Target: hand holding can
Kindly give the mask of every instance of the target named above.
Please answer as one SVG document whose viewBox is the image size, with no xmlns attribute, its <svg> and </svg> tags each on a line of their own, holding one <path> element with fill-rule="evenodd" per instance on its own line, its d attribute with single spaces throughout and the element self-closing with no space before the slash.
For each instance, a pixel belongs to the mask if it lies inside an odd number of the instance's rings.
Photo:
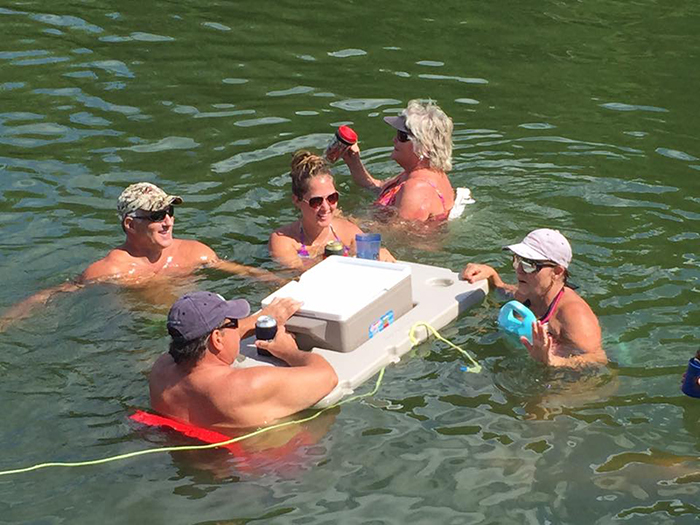
<svg viewBox="0 0 700 525">
<path fill-rule="evenodd" d="M 358 138 L 357 134 L 353 129 L 346 125 L 338 127 L 326 150 L 324 155 L 327 161 L 331 164 L 335 163 L 342 155 L 345 150 L 357 142 Z"/>
<path fill-rule="evenodd" d="M 277 332 L 277 322 L 272 316 L 262 315 L 257 320 L 255 326 L 255 337 L 259 340 L 273 340 Z M 257 349 L 258 355 L 269 356 L 273 355 L 269 351 L 259 348 Z"/>
</svg>

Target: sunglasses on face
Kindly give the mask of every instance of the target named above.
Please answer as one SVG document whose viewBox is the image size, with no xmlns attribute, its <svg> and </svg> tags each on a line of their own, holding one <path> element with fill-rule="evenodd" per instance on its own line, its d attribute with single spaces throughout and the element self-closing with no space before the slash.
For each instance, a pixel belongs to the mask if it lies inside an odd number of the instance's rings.
<svg viewBox="0 0 700 525">
<path fill-rule="evenodd" d="M 406 132 L 398 130 L 397 131 L 397 140 L 400 142 L 407 142 L 409 141 L 411 136 Z"/>
<path fill-rule="evenodd" d="M 332 206 L 337 204 L 339 200 L 339 194 L 337 191 L 326 196 L 316 196 L 312 197 L 306 201 L 312 209 L 317 209 L 321 207 L 323 203 L 324 199 Z"/>
<path fill-rule="evenodd" d="M 149 212 L 143 215 L 136 215 L 132 218 L 146 220 L 150 222 L 160 222 L 165 220 L 166 215 L 174 218 L 174 206 L 170 204 L 167 208 L 160 210 Z"/>
<path fill-rule="evenodd" d="M 523 258 L 517 255 L 513 255 L 513 266 L 516 271 L 519 265 L 524 273 L 529 274 L 539 272 L 542 268 L 549 267 L 553 267 L 557 266 L 556 264 L 547 262 L 535 261 Z"/>
<path fill-rule="evenodd" d="M 231 319 L 225 323 L 217 329 L 221 330 L 229 328 L 236 329 L 238 328 L 238 320 L 236 319 Z"/>
</svg>

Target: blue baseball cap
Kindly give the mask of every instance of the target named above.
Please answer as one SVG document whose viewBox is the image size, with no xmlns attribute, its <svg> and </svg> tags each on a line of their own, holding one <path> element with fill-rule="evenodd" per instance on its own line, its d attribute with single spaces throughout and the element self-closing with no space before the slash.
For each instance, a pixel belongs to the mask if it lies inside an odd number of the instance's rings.
<svg viewBox="0 0 700 525">
<path fill-rule="evenodd" d="M 227 301 L 222 295 L 209 292 L 200 291 L 186 294 L 179 298 L 172 307 L 168 315 L 167 325 L 168 331 L 172 337 L 186 341 L 191 341 L 208 334 L 222 325 L 225 319 L 240 319 L 248 316 L 250 312 L 250 306 L 246 300 L 240 299 Z"/>
</svg>

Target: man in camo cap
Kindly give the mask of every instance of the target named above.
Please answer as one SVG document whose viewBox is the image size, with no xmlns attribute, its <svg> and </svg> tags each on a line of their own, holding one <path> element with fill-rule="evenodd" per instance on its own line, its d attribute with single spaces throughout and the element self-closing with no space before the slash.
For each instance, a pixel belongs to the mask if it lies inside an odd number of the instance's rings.
<svg viewBox="0 0 700 525">
<path fill-rule="evenodd" d="M 102 259 L 90 265 L 77 280 L 82 283 L 94 281 L 109 280 L 129 281 L 149 278 L 189 274 L 203 266 L 213 267 L 232 273 L 249 275 L 266 280 L 280 280 L 269 272 L 220 259 L 212 249 L 199 241 L 178 239 L 173 237 L 175 206 L 184 202 L 180 196 L 170 195 L 156 185 L 146 182 L 141 182 L 128 186 L 118 198 L 117 209 L 126 238 L 124 244 L 112 250 Z"/>
<path fill-rule="evenodd" d="M 183 202 L 181 197 L 168 194 L 156 185 L 146 182 L 141 182 L 128 186 L 118 198 L 117 209 L 126 238 L 123 244 L 113 249 L 103 258 L 89 265 L 76 280 L 38 292 L 10 308 L 0 318 L 0 332 L 15 321 L 29 316 L 36 308 L 43 305 L 54 295 L 60 292 L 70 292 L 78 290 L 82 285 L 107 281 L 123 285 L 160 282 L 164 279 L 186 276 L 205 266 L 236 274 L 250 276 L 263 280 L 281 283 L 285 281 L 267 271 L 220 259 L 210 247 L 196 240 L 175 239 L 173 235 L 175 206 Z M 286 304 L 272 308 L 270 315 L 278 314 L 281 307 L 294 311 L 299 307 Z"/>
<path fill-rule="evenodd" d="M 139 210 L 152 211 L 165 210 L 170 206 L 176 204 L 181 204 L 183 201 L 181 197 L 169 195 L 156 185 L 146 182 L 140 182 L 129 186 L 122 192 L 118 199 L 117 209 L 122 222 L 126 216 Z"/>
</svg>

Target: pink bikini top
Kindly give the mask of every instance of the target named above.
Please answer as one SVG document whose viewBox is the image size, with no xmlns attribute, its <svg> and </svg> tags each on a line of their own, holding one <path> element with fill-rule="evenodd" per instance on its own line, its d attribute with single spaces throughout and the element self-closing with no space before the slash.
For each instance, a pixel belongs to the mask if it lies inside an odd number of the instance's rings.
<svg viewBox="0 0 700 525">
<path fill-rule="evenodd" d="M 390 206 L 394 206 L 398 194 L 407 180 L 399 181 L 401 177 L 386 187 L 385 187 L 375 202 L 375 204 L 383 207 Z M 442 194 L 434 183 L 427 179 L 421 179 L 428 183 L 434 189 L 442 204 L 444 212 L 437 216 L 432 216 L 431 219 L 436 220 L 445 220 L 449 215 L 449 211 L 446 207 L 444 198 Z"/>
</svg>

